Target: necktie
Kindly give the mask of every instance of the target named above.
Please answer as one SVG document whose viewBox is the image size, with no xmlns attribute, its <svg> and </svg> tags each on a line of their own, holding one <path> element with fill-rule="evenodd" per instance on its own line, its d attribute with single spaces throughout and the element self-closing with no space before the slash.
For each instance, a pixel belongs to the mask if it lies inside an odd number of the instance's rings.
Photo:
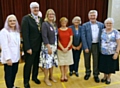
<svg viewBox="0 0 120 88">
<path fill-rule="evenodd" d="M 38 30 L 40 31 L 40 26 L 38 17 L 35 17 L 35 20 L 38 26 Z"/>
<path fill-rule="evenodd" d="M 39 22 L 39 21 L 38 17 L 35 17 L 35 20 L 38 24 Z"/>
</svg>

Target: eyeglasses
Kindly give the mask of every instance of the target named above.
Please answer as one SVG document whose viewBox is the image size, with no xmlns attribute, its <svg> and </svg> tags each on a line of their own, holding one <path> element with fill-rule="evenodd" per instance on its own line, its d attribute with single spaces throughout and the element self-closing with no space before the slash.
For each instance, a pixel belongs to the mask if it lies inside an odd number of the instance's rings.
<svg viewBox="0 0 120 88">
<path fill-rule="evenodd" d="M 16 22 L 16 20 L 9 20 L 9 22 Z"/>
<path fill-rule="evenodd" d="M 104 23 L 107 24 L 113 24 L 111 23 Z"/>
<path fill-rule="evenodd" d="M 49 14 L 47 15 L 56 15 L 53 13 Z"/>
<path fill-rule="evenodd" d="M 39 7 L 32 7 L 32 9 L 39 9 Z"/>
<path fill-rule="evenodd" d="M 80 22 L 82 20 L 74 20 L 74 22 Z"/>
</svg>

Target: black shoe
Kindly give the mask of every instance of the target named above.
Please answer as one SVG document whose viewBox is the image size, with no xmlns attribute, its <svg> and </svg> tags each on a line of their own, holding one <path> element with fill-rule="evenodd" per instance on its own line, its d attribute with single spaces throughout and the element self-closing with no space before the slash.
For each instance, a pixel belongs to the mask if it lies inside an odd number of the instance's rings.
<svg viewBox="0 0 120 88">
<path fill-rule="evenodd" d="M 24 84 L 24 88 L 30 88 L 30 87 L 29 83 L 25 83 L 27 84 Z"/>
<path fill-rule="evenodd" d="M 33 81 L 37 84 L 38 84 L 42 83 L 37 79 L 32 79 L 32 81 Z"/>
<path fill-rule="evenodd" d="M 110 80 L 106 80 L 106 84 L 110 84 L 111 82 L 111 78 Z"/>
<path fill-rule="evenodd" d="M 91 75 L 85 75 L 84 78 L 86 80 L 88 80 L 90 76 Z"/>
<path fill-rule="evenodd" d="M 76 77 L 79 77 L 79 73 L 77 72 L 75 72 Z"/>
<path fill-rule="evenodd" d="M 73 72 L 70 72 L 69 75 L 72 76 L 73 74 Z"/>
<path fill-rule="evenodd" d="M 94 77 L 95 82 L 98 83 L 100 82 L 99 77 Z"/>
<path fill-rule="evenodd" d="M 104 79 L 101 79 L 101 82 L 106 82 L 106 79 L 102 78 Z"/>
</svg>

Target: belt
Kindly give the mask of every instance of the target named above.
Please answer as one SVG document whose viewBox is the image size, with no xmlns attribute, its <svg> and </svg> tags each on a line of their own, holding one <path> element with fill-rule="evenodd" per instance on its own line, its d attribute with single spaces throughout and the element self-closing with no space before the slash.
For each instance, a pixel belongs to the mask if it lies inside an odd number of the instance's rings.
<svg viewBox="0 0 120 88">
<path fill-rule="evenodd" d="M 99 44 L 97 43 L 91 43 L 94 45 L 95 44 Z"/>
</svg>

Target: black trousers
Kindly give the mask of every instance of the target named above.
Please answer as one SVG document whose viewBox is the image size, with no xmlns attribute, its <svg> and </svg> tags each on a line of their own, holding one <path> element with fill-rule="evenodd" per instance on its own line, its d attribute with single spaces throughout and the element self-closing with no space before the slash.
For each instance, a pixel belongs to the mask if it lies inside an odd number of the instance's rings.
<svg viewBox="0 0 120 88">
<path fill-rule="evenodd" d="M 72 71 L 78 72 L 79 63 L 81 51 L 83 50 L 76 50 L 72 49 L 73 54 L 73 58 L 74 64 L 70 65 L 69 68 L 70 72 L 74 72 Z"/>
<path fill-rule="evenodd" d="M 24 85 L 27 85 L 29 83 L 31 71 L 32 71 L 32 79 L 37 79 L 39 66 L 39 58 L 40 52 L 39 51 L 37 52 L 32 51 L 32 55 L 31 55 L 27 53 L 26 52 L 24 57 L 25 61 L 24 69 L 23 73 L 24 81 Z"/>
<path fill-rule="evenodd" d="M 99 50 L 99 47 L 97 43 L 96 44 L 92 44 L 91 50 L 89 50 L 89 53 L 85 53 L 84 51 L 84 60 L 86 72 L 86 75 L 90 75 L 91 71 L 91 53 L 93 57 L 93 64 L 92 62 L 93 66 L 93 73 L 94 77 L 98 76 L 99 75 L 98 66 Z"/>
<path fill-rule="evenodd" d="M 14 65 L 10 66 L 6 64 L 4 64 L 4 68 L 5 76 L 5 80 L 7 88 L 13 88 L 16 75 L 16 74 L 18 70 L 18 63 L 14 63 L 12 64 Z"/>
</svg>

